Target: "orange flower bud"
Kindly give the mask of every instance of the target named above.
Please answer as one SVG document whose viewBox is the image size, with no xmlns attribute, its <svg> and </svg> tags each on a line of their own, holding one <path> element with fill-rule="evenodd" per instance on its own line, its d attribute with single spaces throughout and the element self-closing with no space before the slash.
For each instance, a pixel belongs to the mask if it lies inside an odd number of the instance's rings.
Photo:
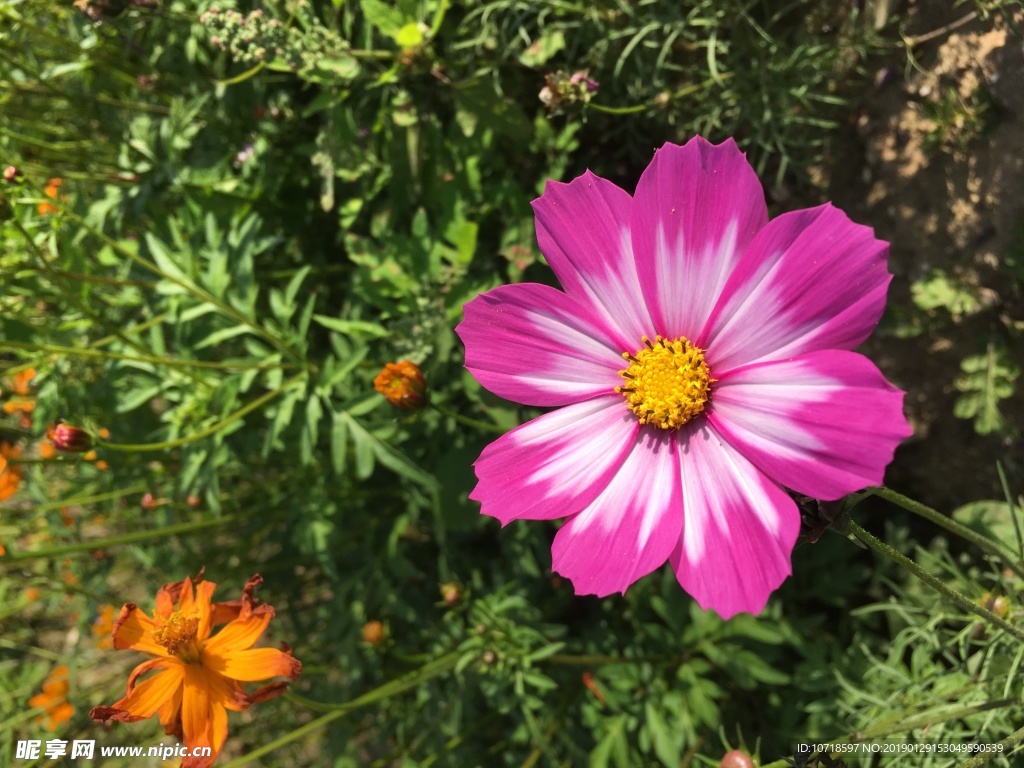
<svg viewBox="0 0 1024 768">
<path fill-rule="evenodd" d="M 452 582 L 441 584 L 440 590 L 443 601 L 450 607 L 457 605 L 462 600 L 462 590 L 459 584 Z"/>
<path fill-rule="evenodd" d="M 381 644 L 385 637 L 385 631 L 382 622 L 376 620 L 372 620 L 363 625 L 362 632 L 362 637 L 365 642 L 371 645 L 376 646 Z"/>
<path fill-rule="evenodd" d="M 91 450 L 93 438 L 90 433 L 82 429 L 66 423 L 59 421 L 50 425 L 47 431 L 47 436 L 52 442 L 56 450 L 67 453 L 83 453 Z"/>
<path fill-rule="evenodd" d="M 403 360 L 396 363 L 388 363 L 374 380 L 374 387 L 376 391 L 384 396 L 389 403 L 404 410 L 412 410 L 420 407 L 424 404 L 427 386 L 421 370 L 417 365 L 407 360 Z"/>
</svg>

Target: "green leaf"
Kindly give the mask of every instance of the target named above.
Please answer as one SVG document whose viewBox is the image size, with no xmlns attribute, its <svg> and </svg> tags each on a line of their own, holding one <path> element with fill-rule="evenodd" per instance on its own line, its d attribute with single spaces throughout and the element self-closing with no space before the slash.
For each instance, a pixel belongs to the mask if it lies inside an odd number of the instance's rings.
<svg viewBox="0 0 1024 768">
<path fill-rule="evenodd" d="M 395 39 L 405 24 L 406 20 L 403 14 L 397 9 L 391 7 L 381 0 L 360 0 L 360 5 L 366 20 L 389 38 Z"/>
<path fill-rule="evenodd" d="M 990 342 L 986 354 L 968 357 L 961 362 L 962 373 L 953 384 L 962 393 L 954 405 L 954 415 L 960 418 L 973 420 L 975 431 L 981 434 L 1011 431 L 999 408 L 1000 401 L 1012 397 L 1021 370 L 1010 361 L 1007 350 Z"/>
<path fill-rule="evenodd" d="M 551 58 L 565 47 L 566 43 L 564 34 L 557 30 L 544 33 L 527 48 L 519 57 L 521 64 L 530 67 L 539 67 L 547 63 Z"/>
<path fill-rule="evenodd" d="M 1014 509 L 1008 502 L 1000 500 L 979 500 L 959 507 L 950 514 L 953 519 L 980 534 L 996 541 L 1007 542 L 1016 541 L 1016 532 L 1013 520 Z"/>
<path fill-rule="evenodd" d="M 346 335 L 366 335 L 382 338 L 388 336 L 388 331 L 378 324 L 370 322 L 355 320 L 344 320 L 314 313 L 313 319 L 322 326 Z"/>
</svg>

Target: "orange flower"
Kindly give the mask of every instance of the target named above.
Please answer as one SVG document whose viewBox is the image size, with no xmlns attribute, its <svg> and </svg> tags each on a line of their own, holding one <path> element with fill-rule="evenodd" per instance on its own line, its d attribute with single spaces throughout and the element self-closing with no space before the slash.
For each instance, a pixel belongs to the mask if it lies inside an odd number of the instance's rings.
<svg viewBox="0 0 1024 768">
<path fill-rule="evenodd" d="M 0 440 L 0 501 L 9 498 L 15 493 L 23 477 L 24 469 L 22 465 L 7 461 L 11 459 L 18 459 L 21 454 L 21 449 L 5 441 Z"/>
<path fill-rule="evenodd" d="M 34 708 L 41 707 L 45 710 L 44 714 L 36 719 L 37 724 L 45 724 L 48 731 L 55 731 L 61 724 L 70 720 L 74 713 L 74 707 L 69 704 L 66 699 L 69 688 L 68 676 L 69 672 L 68 668 L 62 665 L 54 669 L 42 686 L 43 692 L 34 696 L 29 701 L 29 706 Z"/>
<path fill-rule="evenodd" d="M 275 614 L 274 609 L 252 597 L 263 578 L 257 574 L 246 583 L 240 600 L 221 603 L 210 603 L 216 584 L 202 580 L 201 572 L 194 585 L 190 578 L 163 586 L 157 594 L 154 617 L 150 618 L 132 602 L 124 605 L 112 628 L 113 648 L 141 651 L 156 657 L 137 666 L 128 679 L 126 696 L 111 706 L 94 707 L 89 715 L 96 721 L 134 722 L 157 715 L 167 734 L 174 735 L 189 748 L 211 746 L 212 757 L 183 759 L 182 768 L 208 768 L 219 754 L 227 738 L 227 710 L 243 711 L 252 704 L 283 694 L 288 682 L 271 683 L 247 695 L 239 683 L 260 681 L 281 675 L 297 680 L 302 664 L 291 655 L 290 649 L 252 648 Z M 226 623 L 225 627 L 211 637 L 211 627 Z M 154 671 L 159 673 L 137 683 L 141 675 Z"/>
<path fill-rule="evenodd" d="M 29 381 L 34 378 L 36 374 L 35 370 L 30 368 L 13 375 L 11 388 L 15 396 L 3 404 L 3 411 L 8 414 L 19 412 L 27 415 L 35 409 L 35 400 L 30 397 Z"/>
<path fill-rule="evenodd" d="M 62 178 L 51 178 L 48 183 L 45 189 L 45 196 L 56 201 L 62 182 Z M 38 204 L 38 213 L 45 216 L 51 213 L 55 213 L 58 209 L 50 202 L 44 200 Z"/>
<path fill-rule="evenodd" d="M 39 457 L 43 459 L 53 459 L 56 455 L 56 449 L 51 442 L 44 442 L 39 444 L 38 449 Z"/>
<path fill-rule="evenodd" d="M 107 604 L 102 607 L 99 613 L 91 628 L 93 636 L 99 648 L 103 649 L 112 648 L 113 644 L 112 634 L 114 626 L 115 608 L 113 604 Z"/>
<path fill-rule="evenodd" d="M 36 587 L 29 587 L 24 590 L 23 595 L 26 602 L 31 603 L 35 602 L 40 598 L 41 594 L 40 590 Z"/>
<path fill-rule="evenodd" d="M 384 396 L 391 404 L 404 410 L 412 410 L 423 405 L 426 393 L 426 383 L 421 370 L 417 365 L 407 360 L 396 363 L 388 363 L 374 380 L 374 387 L 376 391 Z"/>
</svg>

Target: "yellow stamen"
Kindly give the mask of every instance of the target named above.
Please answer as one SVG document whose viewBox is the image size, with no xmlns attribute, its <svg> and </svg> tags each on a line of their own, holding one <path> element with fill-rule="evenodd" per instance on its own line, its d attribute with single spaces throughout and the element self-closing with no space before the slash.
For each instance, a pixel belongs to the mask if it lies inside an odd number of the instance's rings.
<svg viewBox="0 0 1024 768">
<path fill-rule="evenodd" d="M 163 625 L 154 629 L 152 634 L 154 642 L 166 648 L 169 653 L 178 657 L 185 661 L 194 661 L 198 658 L 199 650 L 196 640 L 200 621 L 199 616 L 195 613 L 187 615 L 177 611 L 164 621 Z"/>
<path fill-rule="evenodd" d="M 629 382 L 615 389 L 626 398 L 629 409 L 638 417 L 641 424 L 652 424 L 663 429 L 677 429 L 702 412 L 709 397 L 711 384 L 715 381 L 711 376 L 702 351 L 683 337 L 669 341 L 657 335 L 653 343 L 646 337 L 642 337 L 644 347 L 634 353 L 622 353 L 623 358 L 631 362 L 630 367 L 618 373 Z"/>
</svg>

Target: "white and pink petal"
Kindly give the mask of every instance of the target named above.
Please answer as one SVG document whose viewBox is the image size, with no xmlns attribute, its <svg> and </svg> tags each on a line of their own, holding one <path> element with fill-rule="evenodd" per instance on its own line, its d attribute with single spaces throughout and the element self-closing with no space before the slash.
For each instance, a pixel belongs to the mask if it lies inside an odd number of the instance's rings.
<svg viewBox="0 0 1024 768">
<path fill-rule="evenodd" d="M 572 582 L 576 593 L 603 596 L 618 592 L 624 593 L 629 586 L 665 563 L 679 538 L 682 523 L 678 463 L 672 434 L 652 428 L 643 428 L 629 453 L 621 462 L 618 472 L 604 490 L 559 530 L 552 545 L 552 569 Z"/>
<path fill-rule="evenodd" d="M 764 608 L 769 596 L 791 574 L 791 554 L 800 529 L 800 516 L 795 504 L 785 491 L 760 472 L 705 421 L 696 421 L 684 428 L 678 437 L 684 516 L 682 536 L 671 557 L 672 566 L 682 587 L 706 610 L 713 609 L 725 619 L 742 612 L 757 614 Z"/>
<path fill-rule="evenodd" d="M 466 347 L 466 366 L 483 386 L 500 397 L 526 405 L 555 406 L 578 402 L 613 391 L 622 381 L 617 372 L 623 368 L 622 351 L 612 339 L 614 335 L 605 320 L 558 290 L 545 285 L 526 283 L 498 287 L 476 297 L 464 306 L 464 321 L 455 329 Z"/>
<path fill-rule="evenodd" d="M 708 413 L 709 422 L 736 448 L 776 482 L 815 499 L 832 500 L 865 487 L 882 483 L 885 469 L 892 459 L 896 446 L 912 432 L 902 410 L 903 392 L 889 384 L 871 361 L 856 353 L 838 349 L 807 353 L 791 360 L 760 363 L 731 371 L 716 383 Z"/>
<path fill-rule="evenodd" d="M 789 358 L 804 352 L 825 349 L 850 349 L 865 340 L 877 324 L 883 312 L 890 275 L 887 269 L 888 244 L 875 238 L 871 228 L 853 223 L 843 212 L 829 204 L 784 214 L 772 220 L 750 244 L 729 280 L 696 343 L 707 351 L 707 358 L 716 376 L 733 368 L 761 360 Z"/>
<path fill-rule="evenodd" d="M 683 146 L 667 144 L 660 149 L 640 178 L 633 200 L 633 211 L 630 229 L 640 283 L 658 333 L 669 338 L 696 338 L 745 248 L 768 220 L 763 190 L 756 174 L 732 139 L 716 146 L 697 136 Z"/>
<path fill-rule="evenodd" d="M 469 498 L 482 503 L 481 513 L 497 518 L 504 525 L 515 519 L 553 519 L 573 515 L 586 507 L 607 487 L 634 444 L 639 425 L 618 394 L 563 407 L 525 423 L 488 445 L 474 465 L 478 481 Z"/>
<path fill-rule="evenodd" d="M 623 350 L 633 349 L 643 335 L 651 335 L 651 321 L 640 286 L 633 254 L 630 227 L 632 200 L 629 194 L 614 184 L 588 171 L 568 184 L 549 180 L 542 196 L 533 202 L 539 246 L 566 294 L 605 318 L 619 333 L 616 339 Z"/>
</svg>

